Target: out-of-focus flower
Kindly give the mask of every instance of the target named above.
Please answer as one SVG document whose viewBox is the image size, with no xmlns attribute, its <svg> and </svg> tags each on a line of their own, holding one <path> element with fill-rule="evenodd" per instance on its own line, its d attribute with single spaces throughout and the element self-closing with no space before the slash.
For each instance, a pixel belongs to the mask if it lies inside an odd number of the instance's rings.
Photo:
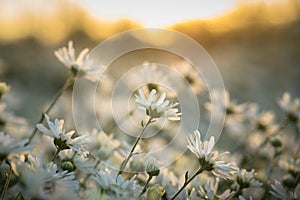
<svg viewBox="0 0 300 200">
<path fill-rule="evenodd" d="M 286 114 L 289 120 L 293 121 L 294 122 L 298 122 L 299 118 L 300 110 L 299 112 L 300 104 L 300 99 L 296 98 L 292 101 L 291 99 L 291 95 L 289 93 L 285 92 L 282 97 L 278 102 L 278 103 L 280 107 Z"/>
<path fill-rule="evenodd" d="M 276 179 L 275 184 L 271 184 L 271 186 L 273 190 L 269 192 L 272 194 L 272 195 L 280 199 L 285 199 L 283 200 L 289 199 L 288 196 L 287 192 L 285 190 L 279 181 L 277 181 Z"/>
<path fill-rule="evenodd" d="M 163 185 L 167 197 L 171 197 L 173 195 L 177 192 L 179 187 L 181 184 L 180 180 L 179 179 L 174 173 L 170 171 L 166 168 L 165 168 L 161 170 L 160 174 L 156 177 L 156 181 L 159 185 Z M 186 187 L 180 194 L 179 193 L 178 199 L 186 199 L 188 196 L 188 191 Z"/>
<path fill-rule="evenodd" d="M 145 166 L 144 165 L 143 161 L 139 157 L 135 156 L 134 155 L 130 161 L 129 166 L 130 164 L 130 169 L 134 171 L 135 172 L 140 172 L 144 171 Z"/>
<path fill-rule="evenodd" d="M 159 92 L 167 92 L 165 88 L 161 86 L 164 85 L 171 86 L 172 82 L 169 77 L 165 72 L 165 69 L 160 67 L 155 63 L 144 62 L 141 67 L 136 70 L 132 70 L 130 74 L 126 80 L 125 80 L 129 87 L 133 89 L 145 84 L 146 84 L 146 88 L 149 93 L 150 93 L 153 88 Z"/>
<path fill-rule="evenodd" d="M 224 95 L 225 105 L 216 105 L 216 108 L 213 108 L 211 103 L 207 103 L 205 104 L 205 108 L 210 111 L 211 111 L 214 109 L 216 109 L 216 111 L 223 112 L 225 111 L 228 118 L 229 117 L 233 117 L 237 120 L 243 120 L 244 116 L 243 115 L 246 110 L 247 106 L 247 104 L 246 103 L 242 104 L 236 104 L 238 103 L 234 100 L 230 100 L 230 95 L 228 91 L 225 91 L 225 97 Z M 214 100 L 216 101 L 214 102 L 220 102 L 220 98 L 224 98 L 223 97 L 221 92 L 217 90 L 213 90 L 211 93 L 211 99 Z"/>
<path fill-rule="evenodd" d="M 163 194 L 164 194 L 164 190 L 163 187 L 157 184 L 154 185 L 147 190 L 147 199 L 150 200 L 160 200 Z"/>
<path fill-rule="evenodd" d="M 3 160 L 8 158 L 11 155 L 17 154 L 33 148 L 32 146 L 24 146 L 28 141 L 30 139 L 24 139 L 18 142 L 15 141 L 11 136 L 4 133 L 5 132 L 0 132 L 0 161 L 4 161 Z"/>
<path fill-rule="evenodd" d="M 20 179 L 21 189 L 23 197 L 31 199 L 34 198 L 44 199 L 45 198 L 49 198 L 56 192 L 58 188 L 65 188 L 70 192 L 75 193 L 79 188 L 79 181 L 75 180 L 75 176 L 73 172 L 69 173 L 68 171 L 64 171 L 58 172 L 57 165 L 52 162 L 48 163 L 46 167 L 44 167 L 39 157 L 34 157 L 29 154 L 27 164 L 28 166 L 24 168 L 22 172 L 20 172 Z"/>
<path fill-rule="evenodd" d="M 121 142 L 119 140 L 115 139 L 114 138 L 114 134 L 107 135 L 106 133 L 102 131 L 100 132 L 95 129 L 96 130 L 93 130 L 90 136 L 90 138 L 93 138 L 87 145 L 90 151 L 102 161 L 105 161 L 111 157 L 115 149 L 117 149 L 120 145 Z"/>
<path fill-rule="evenodd" d="M 74 75 L 75 76 L 82 76 L 89 80 L 94 82 L 98 80 L 100 76 L 104 69 L 104 67 L 103 66 L 99 66 L 94 63 L 92 59 L 89 58 L 89 49 L 87 48 L 81 51 L 81 52 L 77 58 L 75 56 L 75 50 L 73 46 L 73 41 L 69 41 L 68 43 L 68 47 L 63 47 L 54 52 L 59 61 L 61 61 Z"/>
<path fill-rule="evenodd" d="M 71 149 L 67 149 L 62 151 L 58 154 L 61 161 L 62 161 L 61 166 L 63 170 L 74 171 L 77 169 L 82 172 L 85 173 L 90 173 L 93 171 L 93 167 L 94 167 L 96 163 L 92 161 L 91 162 L 88 158 L 81 154 L 77 154 L 76 152 Z"/>
<path fill-rule="evenodd" d="M 175 69 L 176 70 L 184 77 L 191 87 L 193 91 L 195 94 L 199 94 L 205 90 L 206 88 L 204 80 L 203 80 L 199 74 L 199 72 L 194 68 L 189 63 L 185 61 L 180 61 L 182 62 L 179 62 L 174 65 Z"/>
<path fill-rule="evenodd" d="M 10 90 L 10 86 L 9 86 L 4 82 L 0 82 L 0 98 L 4 95 L 8 93 Z"/>
<path fill-rule="evenodd" d="M 211 200 L 218 199 L 223 200 L 227 199 L 232 196 L 233 196 L 234 193 L 227 190 L 222 194 L 221 195 L 217 195 L 217 193 L 219 181 L 218 179 L 214 181 L 211 177 L 210 179 L 207 180 L 206 184 L 203 184 L 205 185 L 199 187 L 198 194 L 201 200 L 202 199 L 206 199 Z"/>
<path fill-rule="evenodd" d="M 296 158 L 298 159 L 290 158 L 292 159 L 284 158 L 280 159 L 279 164 L 279 166 L 285 170 L 285 171 L 289 171 L 296 174 L 296 173 L 300 173 L 300 157 Z"/>
<path fill-rule="evenodd" d="M 238 196 L 239 200 L 248 200 L 246 198 L 240 195 L 239 194 L 239 198 Z M 249 200 L 252 200 L 252 196 L 249 196 Z"/>
<path fill-rule="evenodd" d="M 218 187 L 218 181 L 215 181 L 215 184 L 212 178 L 210 178 L 210 180 L 209 178 L 204 186 L 200 186 L 199 190 L 198 192 L 201 198 L 206 199 L 204 198 L 209 199 L 214 199 L 216 195 Z"/>
<path fill-rule="evenodd" d="M 234 182 L 234 186 L 235 186 L 239 187 L 235 189 L 240 190 L 242 190 L 246 188 L 255 187 L 259 188 L 260 187 L 262 186 L 262 183 L 261 183 L 255 179 L 255 176 L 256 174 L 253 168 L 249 173 L 246 169 L 240 169 L 236 171 L 236 172 L 231 178 Z"/>
<path fill-rule="evenodd" d="M 259 112 L 259 108 L 257 104 L 249 104 L 248 107 L 248 109 L 245 115 L 251 120 L 252 125 L 255 130 L 266 133 L 269 135 L 274 133 L 277 130 L 278 126 L 275 122 L 275 115 L 273 111 L 267 111 Z"/>
<path fill-rule="evenodd" d="M 215 144 L 215 140 L 213 136 L 211 137 L 209 141 L 206 141 L 202 142 L 200 133 L 197 129 L 194 133 L 189 136 L 188 140 L 188 144 L 187 146 L 191 152 L 195 154 L 198 158 L 199 159 L 199 163 L 204 167 L 206 171 L 211 171 L 214 175 L 219 176 L 226 179 L 231 178 L 232 174 L 236 171 L 237 167 L 234 163 L 227 163 L 224 161 L 219 159 L 223 156 L 229 152 L 225 152 L 221 154 L 218 153 L 218 151 L 212 151 L 213 148 Z"/>
<path fill-rule="evenodd" d="M 75 132 L 75 131 L 66 132 L 63 128 L 64 120 L 60 119 L 62 120 L 55 119 L 54 123 L 50 121 L 50 118 L 45 113 L 45 117 L 48 127 L 47 129 L 43 124 L 38 124 L 35 126 L 39 129 L 38 130 L 50 137 L 54 139 L 54 143 L 58 150 L 70 149 L 68 148 L 72 149 L 77 152 L 87 154 L 88 152 L 84 146 L 82 146 L 88 142 L 88 138 L 86 136 L 82 136 L 72 137 Z"/>
<path fill-rule="evenodd" d="M 140 109 L 146 112 L 147 115 L 152 118 L 159 118 L 163 116 L 169 119 L 170 120 L 180 120 L 181 113 L 179 113 L 177 108 L 174 108 L 179 105 L 179 103 L 175 103 L 169 104 L 169 100 L 165 100 L 167 94 L 163 93 L 162 93 L 158 99 L 155 95 L 157 90 L 153 89 L 150 93 L 148 98 L 147 100 L 141 88 L 137 91 L 139 92 L 139 96 L 135 95 L 136 98 L 135 101 Z"/>
<path fill-rule="evenodd" d="M 247 106 L 247 104 L 246 103 L 240 104 L 236 104 L 238 103 L 234 100 L 230 100 L 230 95 L 228 91 L 223 92 L 218 90 L 212 90 L 210 94 L 211 98 L 211 101 L 204 104 L 204 106 L 210 113 L 214 113 L 221 116 L 222 118 L 226 113 L 225 127 L 228 133 L 233 137 L 239 140 L 244 136 L 240 133 L 245 133 L 245 128 L 243 122 L 245 118 L 244 112 L 245 113 Z"/>
<path fill-rule="evenodd" d="M 135 199 L 137 198 L 141 188 L 140 187 L 139 185 L 135 183 L 135 176 L 134 176 L 130 179 L 124 181 L 121 175 L 116 176 L 118 175 L 114 171 L 102 170 L 98 170 L 100 171 L 96 171 L 96 173 L 93 178 L 93 179 L 100 187 L 101 193 L 106 196 L 110 197 L 110 199 Z"/>
<path fill-rule="evenodd" d="M 29 129 L 27 120 L 24 118 L 15 116 L 8 108 L 7 110 L 7 106 L 5 103 L 1 102 L 0 103 L 0 129 L 6 133 L 10 135 L 16 139 L 19 139 L 24 138 L 28 135 Z"/>
</svg>

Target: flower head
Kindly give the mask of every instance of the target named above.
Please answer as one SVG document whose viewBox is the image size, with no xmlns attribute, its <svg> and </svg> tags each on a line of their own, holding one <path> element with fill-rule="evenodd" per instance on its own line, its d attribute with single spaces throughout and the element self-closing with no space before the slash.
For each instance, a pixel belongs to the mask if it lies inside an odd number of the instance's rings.
<svg viewBox="0 0 300 200">
<path fill-rule="evenodd" d="M 224 191 L 221 195 L 217 195 L 218 187 L 219 183 L 219 179 L 218 178 L 215 180 L 211 178 L 207 180 L 206 184 L 203 185 L 199 187 L 198 194 L 199 195 L 201 199 L 207 199 L 211 200 L 218 199 L 224 200 L 222 199 L 229 199 L 229 197 L 232 197 L 234 193 L 229 190 Z"/>
<path fill-rule="evenodd" d="M 282 97 L 278 102 L 278 103 L 280 107 L 286 114 L 289 120 L 294 121 L 292 122 L 297 122 L 299 118 L 300 110 L 299 111 L 300 105 L 300 99 L 297 98 L 292 101 L 291 98 L 291 96 L 288 92 L 284 93 Z"/>
<path fill-rule="evenodd" d="M 155 95 L 157 90 L 153 89 L 152 89 L 147 100 L 141 88 L 137 91 L 139 92 L 139 96 L 135 95 L 136 98 L 135 101 L 140 109 L 146 112 L 147 115 L 152 118 L 159 118 L 163 116 L 168 118 L 170 120 L 180 120 L 181 113 L 179 113 L 177 108 L 174 108 L 180 104 L 178 103 L 172 103 L 170 104 L 168 100 L 165 100 L 167 94 L 163 93 L 162 93 L 158 99 Z"/>
<path fill-rule="evenodd" d="M 195 94 L 199 94 L 203 92 L 206 88 L 205 82 L 204 81 L 197 70 L 189 63 L 185 61 L 181 61 L 176 63 L 175 63 L 174 67 L 185 79 L 188 82 L 192 89 Z"/>
<path fill-rule="evenodd" d="M 60 119 L 62 120 L 55 119 L 54 123 L 50 121 L 50 118 L 45 113 L 45 117 L 48 127 L 49 128 L 46 127 L 42 124 L 38 124 L 35 126 L 39 129 L 38 130 L 50 137 L 54 139 L 54 143 L 56 147 L 60 150 L 68 149 L 72 149 L 77 152 L 79 153 L 81 152 L 85 154 L 89 152 L 86 149 L 83 145 L 87 143 L 87 137 L 83 136 L 72 137 L 75 132 L 76 131 L 70 131 L 66 133 L 66 132 L 63 128 L 64 120 Z"/>
<path fill-rule="evenodd" d="M 205 104 L 205 108 L 210 111 L 216 110 L 218 112 L 226 112 L 227 117 L 231 117 L 239 121 L 241 121 L 243 118 L 243 114 L 245 111 L 247 104 L 237 104 L 237 102 L 236 101 L 231 99 L 228 91 L 225 91 L 224 96 L 223 93 L 217 90 L 213 90 L 211 93 L 211 102 L 217 102 L 219 103 L 215 106 L 211 103 L 207 103 Z M 223 105 L 222 101 L 224 97 L 224 105 Z"/>
<path fill-rule="evenodd" d="M 28 199 L 36 198 L 41 199 L 47 199 L 56 192 L 58 188 L 65 188 L 69 191 L 74 193 L 79 187 L 79 181 L 75 180 L 75 176 L 73 172 L 70 173 L 66 171 L 58 171 L 57 165 L 52 162 L 48 163 L 46 167 L 44 167 L 40 158 L 29 155 L 26 163 L 28 167 L 23 167 L 20 173 L 20 182 L 22 190 L 22 194 L 24 197 L 28 197 Z"/>
<path fill-rule="evenodd" d="M 283 187 L 280 182 L 276 180 L 275 183 L 276 184 L 271 184 L 271 186 L 273 190 L 269 192 L 272 194 L 272 195 L 280 199 L 288 199 L 288 195 L 286 191 Z"/>
<path fill-rule="evenodd" d="M 261 183 L 254 178 L 256 177 L 254 177 L 256 174 L 253 168 L 251 171 L 247 171 L 246 169 L 239 169 L 239 171 L 238 169 L 233 177 L 232 175 L 232 179 L 236 182 L 235 183 L 233 183 L 237 185 L 239 190 L 240 190 L 251 187 L 261 187 L 262 185 L 262 183 Z"/>
<path fill-rule="evenodd" d="M 233 163 L 227 163 L 219 158 L 221 157 L 228 153 L 229 152 L 225 152 L 221 154 L 218 153 L 218 151 L 212 151 L 213 148 L 215 144 L 215 140 L 213 136 L 211 137 L 209 141 L 202 141 L 200 132 L 197 129 L 194 133 L 189 136 L 188 140 L 188 144 L 187 146 L 191 152 L 195 154 L 198 158 L 200 163 L 207 171 L 211 171 L 214 175 L 219 176 L 226 179 L 230 178 L 232 173 L 237 169 L 235 164 Z"/>
<path fill-rule="evenodd" d="M 0 98 L 4 95 L 10 91 L 10 86 L 9 86 L 4 82 L 0 82 Z"/>
<path fill-rule="evenodd" d="M 115 173 L 115 171 L 101 170 L 100 171 L 96 171 L 96 173 L 93 178 L 96 183 L 101 187 L 101 193 L 105 195 L 110 197 L 110 199 L 133 199 L 133 198 L 135 194 L 136 196 L 134 199 L 136 199 L 140 189 L 139 185 L 135 184 L 135 176 L 128 180 L 123 180 L 122 176 Z"/>
<path fill-rule="evenodd" d="M 32 149 L 32 146 L 24 146 L 28 141 L 28 139 L 24 139 L 18 142 L 15 141 L 11 136 L 4 133 L 5 132 L 0 132 L 0 161 L 4 160 L 5 159 L 10 155 L 12 155 L 18 153 L 23 152 L 27 150 Z"/>
<path fill-rule="evenodd" d="M 78 75 L 83 76 L 89 80 L 94 82 L 97 81 L 99 76 L 103 69 L 103 68 L 104 67 L 95 65 L 95 63 L 89 57 L 88 52 L 89 54 L 89 49 L 85 48 L 84 51 L 83 49 L 77 58 L 75 58 L 75 50 L 73 46 L 73 42 L 69 40 L 68 44 L 68 47 L 63 47 L 59 49 L 54 52 L 59 61 L 61 61 L 75 76 Z"/>
</svg>

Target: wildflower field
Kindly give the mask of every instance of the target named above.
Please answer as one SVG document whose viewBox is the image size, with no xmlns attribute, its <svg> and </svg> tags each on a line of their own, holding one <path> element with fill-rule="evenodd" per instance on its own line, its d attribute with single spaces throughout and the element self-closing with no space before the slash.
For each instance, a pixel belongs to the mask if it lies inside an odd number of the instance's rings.
<svg viewBox="0 0 300 200">
<path fill-rule="evenodd" d="M 247 34 L 252 24 L 243 29 L 229 31 L 225 34 L 215 33 L 201 45 L 200 34 L 182 25 L 166 28 L 149 28 L 139 27 L 129 28 L 98 41 L 92 40 L 90 35 L 75 31 L 58 44 L 52 45 L 40 45 L 36 36 L 11 43 L 0 42 L 0 198 L 21 200 L 38 199 L 51 199 L 126 200 L 130 199 L 153 200 L 213 200 L 300 199 L 300 111 L 298 39 L 300 28 L 299 17 L 281 26 L 269 25 L 262 34 L 258 30 L 255 36 Z M 244 35 L 234 37 L 240 30 Z M 264 64 L 270 68 L 262 68 Z"/>
</svg>

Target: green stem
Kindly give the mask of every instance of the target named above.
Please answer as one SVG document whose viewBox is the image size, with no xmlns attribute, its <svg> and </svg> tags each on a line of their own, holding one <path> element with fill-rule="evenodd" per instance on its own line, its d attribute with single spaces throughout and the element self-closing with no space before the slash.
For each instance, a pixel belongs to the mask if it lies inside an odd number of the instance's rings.
<svg viewBox="0 0 300 200">
<path fill-rule="evenodd" d="M 12 174 L 12 168 L 10 164 L 11 163 L 8 163 L 9 167 L 10 167 L 7 179 L 6 180 L 3 191 L 1 197 L 1 199 L 4 199 L 5 197 L 6 191 L 7 191 L 11 180 Z"/>
<path fill-rule="evenodd" d="M 149 183 L 151 180 L 153 176 L 149 175 L 148 179 L 145 185 L 144 186 L 142 191 L 139 196 L 140 197 L 145 193 Z"/>
<path fill-rule="evenodd" d="M 51 160 L 53 162 L 59 153 L 60 151 L 60 149 L 57 149 Z"/>
<path fill-rule="evenodd" d="M 135 149 L 139 141 L 143 135 L 148 125 L 152 122 L 152 118 L 149 118 L 149 119 L 145 126 L 143 126 L 143 128 L 138 136 L 135 141 L 133 145 L 129 154 L 126 159 L 122 162 L 119 170 L 118 175 L 121 175 L 123 172 L 125 168 L 129 161 L 129 160 L 133 155 Z"/>
<path fill-rule="evenodd" d="M 75 78 L 72 74 L 66 81 L 63 86 L 58 92 L 47 108 L 45 112 L 42 113 L 39 120 L 36 124 L 42 123 L 45 117 L 45 114 L 48 114 L 54 106 L 55 105 L 57 101 L 64 92 L 70 87 L 74 84 Z M 26 146 L 30 144 L 37 131 L 38 130 L 36 126 L 35 126 L 29 138 L 29 141 L 24 145 Z"/>
<path fill-rule="evenodd" d="M 190 178 L 186 181 L 185 181 L 183 185 L 170 200 L 174 200 L 182 191 L 193 179 L 207 169 L 204 167 L 199 168 L 194 174 L 193 174 L 191 178 Z"/>
</svg>

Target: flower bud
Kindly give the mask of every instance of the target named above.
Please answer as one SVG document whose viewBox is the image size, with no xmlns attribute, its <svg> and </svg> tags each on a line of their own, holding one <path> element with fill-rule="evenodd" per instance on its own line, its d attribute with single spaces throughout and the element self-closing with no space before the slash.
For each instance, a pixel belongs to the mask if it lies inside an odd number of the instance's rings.
<svg viewBox="0 0 300 200">
<path fill-rule="evenodd" d="M 157 184 L 154 185 L 150 188 L 148 189 L 147 196 L 148 200 L 159 200 L 164 193 L 163 187 Z"/>
<path fill-rule="evenodd" d="M 74 171 L 75 167 L 71 161 L 66 161 L 62 162 L 62 165 L 61 166 L 63 170 Z"/>
<path fill-rule="evenodd" d="M 158 176 L 160 172 L 157 161 L 154 157 L 150 157 L 147 164 L 146 169 L 146 170 L 150 177 L 151 176 Z"/>
<path fill-rule="evenodd" d="M 273 147 L 278 148 L 282 146 L 282 143 L 280 139 L 278 138 L 272 138 L 271 143 Z"/>
<path fill-rule="evenodd" d="M 294 189 L 297 185 L 297 181 L 295 177 L 291 174 L 289 172 L 289 174 L 285 176 L 283 180 L 283 184 L 289 188 Z"/>
</svg>

